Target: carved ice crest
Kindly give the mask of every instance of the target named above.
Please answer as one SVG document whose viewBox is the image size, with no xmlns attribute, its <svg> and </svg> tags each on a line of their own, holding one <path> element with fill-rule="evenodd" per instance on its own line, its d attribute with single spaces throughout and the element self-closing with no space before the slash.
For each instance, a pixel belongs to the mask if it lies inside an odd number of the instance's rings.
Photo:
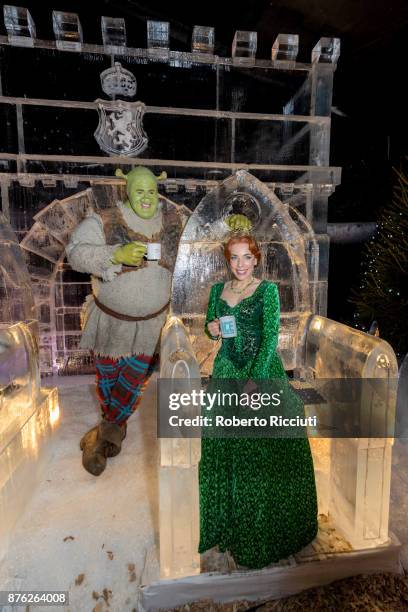
<svg viewBox="0 0 408 612">
<path fill-rule="evenodd" d="M 145 109 L 145 105 L 141 102 L 130 103 L 121 100 L 115 101 L 107 101 L 100 99 L 96 100 L 99 116 L 99 124 L 94 135 L 101 149 L 110 155 L 119 155 L 136 156 L 143 152 L 148 143 L 148 138 L 143 128 L 142 121 Z"/>
<path fill-rule="evenodd" d="M 95 101 L 99 116 L 99 123 L 94 135 L 101 149 L 110 155 L 138 156 L 147 147 L 148 139 L 143 127 L 142 121 L 146 106 L 141 102 L 127 102 L 120 100 L 107 101 L 100 99 Z M 112 98 L 119 96 L 132 97 L 136 95 L 137 84 L 136 79 L 132 73 L 122 67 L 117 61 L 114 66 L 102 72 L 100 76 L 103 91 Z"/>
<path fill-rule="evenodd" d="M 100 74 L 101 86 L 103 91 L 110 97 L 119 96 L 132 97 L 136 95 L 137 85 L 136 78 L 130 71 L 123 68 L 120 62 L 115 62 L 114 67 L 105 70 Z"/>
</svg>

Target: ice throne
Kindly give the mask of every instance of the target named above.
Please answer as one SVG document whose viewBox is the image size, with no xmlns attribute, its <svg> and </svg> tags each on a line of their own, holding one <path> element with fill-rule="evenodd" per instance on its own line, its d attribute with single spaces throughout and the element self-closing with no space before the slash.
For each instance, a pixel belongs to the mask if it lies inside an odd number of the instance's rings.
<svg viewBox="0 0 408 612">
<path fill-rule="evenodd" d="M 204 318 L 211 284 L 229 277 L 222 251 L 222 243 L 229 231 L 223 219 L 232 212 L 242 212 L 252 220 L 254 235 L 261 245 L 262 261 L 257 274 L 278 284 L 281 304 L 281 325 L 278 349 L 286 369 L 293 371 L 296 385 L 312 385 L 321 379 L 386 379 L 387 396 L 379 409 L 373 405 L 372 425 L 378 431 L 379 421 L 384 429 L 382 438 L 320 438 L 311 440 L 319 499 L 319 513 L 330 516 L 336 528 L 355 549 L 370 549 L 389 543 L 388 522 L 393 421 L 395 408 L 395 383 L 398 373 L 396 357 L 390 345 L 383 340 L 324 317 L 327 280 L 322 272 L 322 258 L 326 252 L 325 235 L 316 235 L 308 221 L 299 211 L 283 202 L 264 184 L 246 171 L 239 171 L 205 196 L 188 221 L 180 242 L 172 286 L 171 311 L 162 335 L 161 352 L 161 378 L 196 378 L 209 375 L 217 348 L 204 334 Z M 160 562 L 162 579 L 189 576 L 200 572 L 200 558 L 197 552 L 199 532 L 198 485 L 197 467 L 200 455 L 200 439 L 161 439 L 160 496 Z M 329 408 L 335 405 L 334 397 L 328 400 Z"/>
</svg>

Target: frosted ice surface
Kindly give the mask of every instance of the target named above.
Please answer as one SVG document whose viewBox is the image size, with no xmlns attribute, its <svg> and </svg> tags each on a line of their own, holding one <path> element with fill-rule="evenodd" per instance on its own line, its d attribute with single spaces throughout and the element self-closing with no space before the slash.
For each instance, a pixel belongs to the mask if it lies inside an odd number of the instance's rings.
<svg viewBox="0 0 408 612">
<path fill-rule="evenodd" d="M 157 48 L 162 49 L 169 49 L 169 40 L 170 26 L 169 22 L 147 20 L 147 45 L 149 49 L 153 49 Z"/>
<path fill-rule="evenodd" d="M 232 58 L 239 60 L 254 60 L 255 58 L 257 47 L 257 32 L 249 31 L 236 31 L 234 37 L 232 47 Z"/>
<path fill-rule="evenodd" d="M 4 15 L 4 21 L 10 43 L 25 46 L 33 46 L 33 41 L 36 37 L 36 29 L 35 24 L 30 13 L 26 8 L 10 5 L 4 5 L 3 9 Z"/>
<path fill-rule="evenodd" d="M 126 47 L 126 29 L 125 20 L 122 18 L 115 18 L 103 16 L 101 19 L 101 25 L 102 37 L 104 46 L 122 47 Z"/>
<path fill-rule="evenodd" d="M 388 542 L 388 520 L 390 493 L 392 437 L 376 438 L 332 438 L 329 454 L 331 469 L 329 511 L 336 522 L 336 526 L 355 547 L 371 548 Z M 395 416 L 395 395 L 398 370 L 395 354 L 389 344 L 381 339 L 320 316 L 314 316 L 310 322 L 306 337 L 305 372 L 314 381 L 314 385 L 319 388 L 319 379 L 323 379 L 322 384 L 329 379 L 382 379 L 386 382 L 381 389 L 387 391 L 385 398 L 382 391 L 379 398 L 368 392 L 369 384 L 363 387 L 362 395 L 356 402 L 356 409 L 361 410 L 363 405 L 366 414 L 377 431 L 379 422 L 383 427 L 385 434 L 392 435 Z M 334 394 L 328 400 L 327 410 L 337 411 L 342 404 Z"/>
<path fill-rule="evenodd" d="M 278 62 L 291 62 L 295 62 L 298 54 L 299 46 L 299 36 L 295 34 L 278 34 L 278 35 L 273 44 L 272 49 L 272 60 Z"/>
<path fill-rule="evenodd" d="M 1 212 L 0 214 L 0 322 L 14 323 L 23 320 L 33 319 L 35 314 L 34 305 L 30 279 L 25 260 L 17 239 L 7 220 Z"/>
<path fill-rule="evenodd" d="M 192 52 L 214 54 L 214 46 L 215 32 L 214 28 L 210 27 L 200 26 L 194 26 L 193 30 L 192 39 Z"/>
<path fill-rule="evenodd" d="M 25 254 L 26 256 L 28 269 L 30 273 L 31 278 L 33 282 L 39 281 L 44 282 L 52 282 L 54 274 L 55 263 L 45 258 L 40 255 L 27 250 Z"/>
<path fill-rule="evenodd" d="M 92 191 L 95 202 L 96 209 L 101 209 L 108 208 L 112 207 L 115 202 L 119 200 L 122 201 L 126 201 L 126 188 L 125 183 L 119 184 L 117 182 L 110 184 L 93 184 Z"/>
<path fill-rule="evenodd" d="M 33 279 L 34 281 L 32 284 L 33 292 L 35 299 L 37 305 L 43 303 L 49 303 L 50 299 L 50 292 L 51 286 L 49 282 L 42 281 Z"/>
<path fill-rule="evenodd" d="M 1 406 L 5 398 L 3 391 L 8 385 L 18 384 L 14 381 L 23 381 L 28 377 L 29 369 L 29 365 L 26 348 L 24 344 L 11 325 L 6 327 L 0 327 L 0 396 Z"/>
<path fill-rule="evenodd" d="M 32 227 L 28 234 L 24 238 L 21 243 L 24 248 L 47 259 L 53 263 L 57 263 L 65 256 L 65 245 L 49 233 L 48 228 L 37 221 Z"/>
<path fill-rule="evenodd" d="M 340 39 L 338 38 L 322 37 L 315 46 L 312 51 L 312 58 L 311 56 L 312 63 L 318 62 L 325 63 L 331 63 L 336 64 L 340 55 Z"/>
<path fill-rule="evenodd" d="M 94 209 L 95 203 L 92 189 L 90 188 L 71 196 L 61 201 L 61 205 L 66 209 L 69 216 L 73 218 L 77 225 L 89 213 Z"/>
<path fill-rule="evenodd" d="M 2 450 L 35 409 L 39 390 L 38 358 L 36 350 L 36 343 L 34 339 L 37 333 L 36 324 L 33 322 L 28 325 L 21 323 L 10 325 L 0 323 L 0 454 Z"/>
<path fill-rule="evenodd" d="M 53 27 L 54 33 L 56 40 L 57 48 L 61 50 L 80 50 L 83 38 L 82 27 L 77 14 L 54 10 L 52 13 Z"/>
<path fill-rule="evenodd" d="M 244 213 L 253 223 L 253 234 L 260 244 L 263 257 L 256 274 L 277 284 L 280 292 L 281 310 L 281 336 L 285 338 L 282 354 L 286 367 L 290 369 L 296 365 L 297 333 L 302 314 L 312 312 L 310 281 L 317 280 L 309 277 L 306 244 L 303 237 L 308 226 L 306 220 L 299 222 L 300 213 L 295 213 L 297 220 L 293 220 L 288 208 L 275 194 L 256 178 L 245 171 L 239 171 L 205 196 L 188 221 L 181 238 L 173 279 L 171 304 L 173 314 L 181 317 L 191 336 L 194 348 L 203 374 L 208 374 L 213 360 L 206 361 L 214 349 L 214 343 L 204 335 L 204 321 L 210 288 L 213 283 L 230 278 L 223 252 L 223 243 L 231 234 L 225 220 L 232 213 Z M 312 254 L 317 259 L 318 253 Z"/>
<path fill-rule="evenodd" d="M 50 233 L 59 241 L 65 243 L 68 241 L 70 233 L 76 225 L 75 219 L 71 217 L 67 209 L 62 204 L 59 200 L 55 200 L 40 211 L 34 218 L 36 221 L 40 222 L 42 226 L 45 226 Z"/>
<path fill-rule="evenodd" d="M 130 71 L 123 68 L 120 62 L 115 62 L 114 66 L 103 71 L 100 75 L 101 85 L 102 89 L 107 95 L 113 99 L 118 96 L 132 97 L 136 95 L 137 87 L 136 79 Z"/>
</svg>

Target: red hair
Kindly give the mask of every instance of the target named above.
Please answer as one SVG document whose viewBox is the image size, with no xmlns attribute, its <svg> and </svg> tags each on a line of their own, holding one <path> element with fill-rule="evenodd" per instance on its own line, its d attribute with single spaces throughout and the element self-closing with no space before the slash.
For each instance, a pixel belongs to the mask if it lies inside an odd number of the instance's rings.
<svg viewBox="0 0 408 612">
<path fill-rule="evenodd" d="M 228 241 L 224 246 L 224 255 L 227 261 L 230 262 L 231 256 L 231 247 L 236 244 L 243 243 L 247 244 L 250 252 L 254 255 L 256 259 L 258 264 L 259 264 L 261 257 L 261 252 L 258 244 L 255 239 L 251 236 L 247 234 L 231 237 Z"/>
</svg>

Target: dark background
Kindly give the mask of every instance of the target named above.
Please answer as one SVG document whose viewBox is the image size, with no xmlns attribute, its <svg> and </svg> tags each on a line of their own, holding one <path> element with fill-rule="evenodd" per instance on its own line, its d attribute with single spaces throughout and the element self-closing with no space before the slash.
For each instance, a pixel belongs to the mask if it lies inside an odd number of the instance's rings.
<svg viewBox="0 0 408 612">
<path fill-rule="evenodd" d="M 51 10 L 62 10 L 78 13 L 83 27 L 84 42 L 101 44 L 100 16 L 125 17 L 129 47 L 146 47 L 146 19 L 170 21 L 171 50 L 189 51 L 191 47 L 191 33 L 194 25 L 215 26 L 216 54 L 229 57 L 235 30 L 253 30 L 258 32 L 257 58 L 270 59 L 271 46 L 278 33 L 299 34 L 300 42 L 298 61 L 309 62 L 312 49 L 321 36 L 333 36 L 341 38 L 341 53 L 334 81 L 330 165 L 343 167 L 341 184 L 329 200 L 329 222 L 362 221 L 376 221 L 383 206 L 390 200 L 392 188 L 392 167 L 399 167 L 402 156 L 407 155 L 406 136 L 406 58 L 408 7 L 406 0 L 373 0 L 369 1 L 347 0 L 275 0 L 270 2 L 198 3 L 150 2 L 146 3 L 121 0 L 107 0 L 103 2 L 53 1 L 26 1 L 20 3 L 30 10 L 37 27 L 37 38 L 54 40 Z M 328 317 L 352 324 L 354 307 L 349 301 L 351 287 L 358 287 L 363 245 L 331 245 L 330 260 Z M 63 74 L 49 74 L 50 91 L 44 91 L 44 97 L 52 97 L 52 80 L 63 78 Z M 9 67 L 18 72 L 19 67 Z"/>
</svg>

